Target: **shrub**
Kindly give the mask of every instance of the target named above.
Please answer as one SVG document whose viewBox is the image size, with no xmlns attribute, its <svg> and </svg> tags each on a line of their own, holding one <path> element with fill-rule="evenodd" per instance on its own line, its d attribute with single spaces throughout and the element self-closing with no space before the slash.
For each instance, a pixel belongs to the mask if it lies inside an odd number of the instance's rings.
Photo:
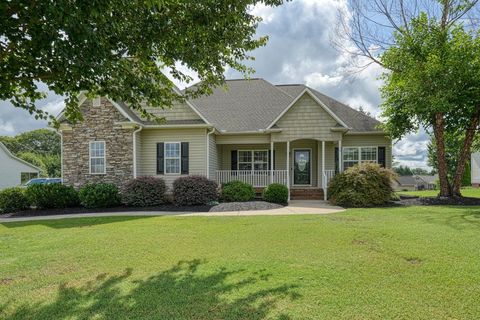
<svg viewBox="0 0 480 320">
<path fill-rule="evenodd" d="M 182 177 L 176 179 L 173 184 L 173 195 L 174 203 L 179 206 L 184 205 L 204 205 L 210 202 L 218 200 L 218 187 L 217 183 L 202 176 L 188 176 Z"/>
<path fill-rule="evenodd" d="M 25 210 L 29 208 L 29 204 L 28 200 L 25 195 L 24 189 L 17 187 L 12 188 L 8 188 L 0 191 L 0 213 L 8 213 L 20 211 Z"/>
<path fill-rule="evenodd" d="M 286 204 L 288 201 L 288 188 L 284 185 L 276 183 L 273 183 L 266 187 L 263 192 L 263 199 L 268 202 L 276 203 L 281 204 Z"/>
<path fill-rule="evenodd" d="M 329 199 L 333 204 L 348 207 L 369 207 L 382 205 L 390 201 L 393 197 L 394 193 L 391 182 L 394 176 L 393 172 L 387 169 L 381 168 L 379 165 L 366 163 L 351 167 L 342 173 L 336 175 L 331 181 L 328 190 Z"/>
<path fill-rule="evenodd" d="M 56 183 L 58 184 L 34 184 L 27 187 L 25 194 L 31 205 L 36 207 L 45 209 L 48 208 L 64 208 L 76 206 L 79 204 L 78 194 L 74 188 L 70 186 L 66 186 L 62 184 Z"/>
<path fill-rule="evenodd" d="M 132 180 L 127 183 L 122 194 L 122 200 L 126 205 L 131 206 L 145 207 L 152 206 L 156 206 L 165 203 L 165 198 L 166 186 L 164 180 L 159 178 L 149 177 L 141 177 Z"/>
<path fill-rule="evenodd" d="M 99 183 L 95 184 L 88 184 L 82 187 L 79 192 L 79 196 L 81 204 L 87 208 L 103 208 L 116 206 L 120 204 L 120 197 L 118 188 L 116 185 L 107 183 Z"/>
<path fill-rule="evenodd" d="M 223 201 L 228 202 L 241 202 L 250 201 L 255 198 L 255 192 L 253 188 L 250 184 L 239 181 L 232 181 L 223 185 L 221 197 Z"/>
</svg>

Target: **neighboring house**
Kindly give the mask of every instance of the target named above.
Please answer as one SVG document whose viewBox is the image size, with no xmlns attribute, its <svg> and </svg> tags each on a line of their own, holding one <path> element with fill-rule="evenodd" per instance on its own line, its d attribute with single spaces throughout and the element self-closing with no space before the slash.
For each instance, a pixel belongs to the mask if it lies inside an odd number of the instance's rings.
<svg viewBox="0 0 480 320">
<path fill-rule="evenodd" d="M 37 178 L 41 170 L 41 169 L 13 155 L 7 148 L 4 144 L 0 142 L 0 189 L 18 186 L 24 183 L 33 178 Z"/>
<path fill-rule="evenodd" d="M 413 175 L 409 176 L 398 176 L 393 187 L 397 190 L 436 190 L 436 182 L 438 179 L 438 175 Z"/>
<path fill-rule="evenodd" d="M 402 191 L 409 190 L 407 191 L 417 190 L 417 182 L 414 176 L 397 176 L 394 182 L 394 188 L 397 190 Z"/>
<path fill-rule="evenodd" d="M 476 187 L 480 187 L 480 152 L 475 152 L 477 153 L 472 153 L 471 158 L 471 182 L 472 186 Z"/>
<path fill-rule="evenodd" d="M 274 85 L 262 79 L 230 80 L 225 83 L 228 89 L 216 88 L 211 95 L 176 104 L 172 109 L 148 108 L 150 112 L 166 118 L 165 124 L 158 124 L 144 120 L 122 102 L 101 98 L 89 100 L 81 94 L 79 100 L 85 121 L 70 126 L 60 114 L 62 141 L 62 166 L 64 183 L 78 187 L 86 183 L 103 181 L 124 185 L 131 177 L 150 176 L 162 177 L 170 188 L 176 178 L 186 175 L 203 175 L 215 180 L 220 184 L 235 180 L 247 181 L 257 188 L 262 188 L 273 182 L 284 184 L 290 188 L 292 197 L 323 198 L 326 186 L 335 173 L 360 162 L 375 162 L 390 169 L 392 158 L 392 142 L 378 127 L 378 121 L 304 85 Z"/>
</svg>

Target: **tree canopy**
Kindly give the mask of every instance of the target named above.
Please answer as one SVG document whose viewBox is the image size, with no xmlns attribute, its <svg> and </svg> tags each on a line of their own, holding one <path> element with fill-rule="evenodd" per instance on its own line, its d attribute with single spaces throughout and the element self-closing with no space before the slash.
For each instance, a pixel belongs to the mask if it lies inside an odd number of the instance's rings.
<svg viewBox="0 0 480 320">
<path fill-rule="evenodd" d="M 478 0 L 447 0 L 429 1 L 379 0 L 371 1 L 349 0 L 349 8 L 352 14 L 343 14 L 340 25 L 340 37 L 349 41 L 338 41 L 339 47 L 352 46 L 354 50 L 343 49 L 366 61 L 379 64 L 384 68 L 382 94 L 382 115 L 386 120 L 385 128 L 394 139 L 399 139 L 423 127 L 432 132 L 434 137 L 441 196 L 459 196 L 462 177 L 474 138 L 478 132 L 480 119 L 480 47 L 478 11 Z M 448 150 L 446 139 L 454 136 L 458 138 L 456 148 Z M 449 158 L 455 171 L 450 176 L 447 162 L 448 152 L 453 152 L 456 156 Z"/>
<path fill-rule="evenodd" d="M 0 24 L 0 100 L 10 100 L 14 106 L 26 109 L 37 117 L 46 119 L 48 115 L 35 107 L 35 102 L 46 94 L 38 89 L 39 82 L 45 83 L 49 90 L 66 97 L 65 117 L 73 122 L 82 118 L 77 105 L 77 95 L 82 91 L 124 101 L 147 117 L 152 118 L 142 107 L 142 101 L 151 106 L 168 108 L 177 100 L 185 99 L 175 91 L 166 74 L 180 81 L 188 82 L 193 79 L 184 70 L 189 69 L 197 74 L 201 82 L 194 91 L 187 92 L 187 97 L 207 92 L 223 82 L 225 67 L 231 67 L 247 75 L 251 71 L 241 62 L 251 58 L 248 52 L 265 44 L 267 37 L 254 38 L 259 19 L 250 13 L 253 5 L 260 3 L 273 6 L 281 4 L 283 0 L 175 0 L 125 1 L 121 0 L 93 1 L 60 0 L 52 1 L 29 1 L 13 0 L 0 2 L 2 17 Z"/>
</svg>

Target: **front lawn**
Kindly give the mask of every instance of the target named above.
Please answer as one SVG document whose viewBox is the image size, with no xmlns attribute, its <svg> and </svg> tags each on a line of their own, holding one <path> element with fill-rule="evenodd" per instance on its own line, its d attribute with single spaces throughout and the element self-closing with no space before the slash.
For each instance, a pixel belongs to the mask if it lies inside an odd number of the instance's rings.
<svg viewBox="0 0 480 320">
<path fill-rule="evenodd" d="M 474 319 L 480 316 L 480 207 L 404 207 L 383 209 L 358 209 L 325 216 L 185 217 L 133 217 L 87 218 L 0 224 L 0 319 L 311 319 Z"/>
<path fill-rule="evenodd" d="M 438 195 L 439 191 L 437 190 L 423 190 L 419 191 L 397 191 L 397 194 L 414 195 L 422 197 L 434 197 Z M 466 187 L 462 189 L 462 196 L 467 197 L 480 198 L 480 188 Z"/>
</svg>

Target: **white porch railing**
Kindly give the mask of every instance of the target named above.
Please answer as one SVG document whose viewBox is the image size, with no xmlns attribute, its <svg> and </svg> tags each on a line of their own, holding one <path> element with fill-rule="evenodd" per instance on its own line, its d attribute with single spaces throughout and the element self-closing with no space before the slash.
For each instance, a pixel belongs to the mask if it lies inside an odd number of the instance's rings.
<svg viewBox="0 0 480 320">
<path fill-rule="evenodd" d="M 268 186 L 271 182 L 271 177 L 272 171 L 268 170 L 260 170 L 256 171 L 246 170 L 216 170 L 216 179 L 217 183 L 222 184 L 237 180 L 250 184 L 254 187 L 264 187 Z M 277 183 L 287 185 L 287 170 L 273 170 L 273 183 Z"/>
<path fill-rule="evenodd" d="M 327 191 L 330 180 L 336 175 L 335 170 L 324 170 L 323 174 L 322 187 L 322 188 L 324 192 L 324 200 L 327 200 Z"/>
</svg>

